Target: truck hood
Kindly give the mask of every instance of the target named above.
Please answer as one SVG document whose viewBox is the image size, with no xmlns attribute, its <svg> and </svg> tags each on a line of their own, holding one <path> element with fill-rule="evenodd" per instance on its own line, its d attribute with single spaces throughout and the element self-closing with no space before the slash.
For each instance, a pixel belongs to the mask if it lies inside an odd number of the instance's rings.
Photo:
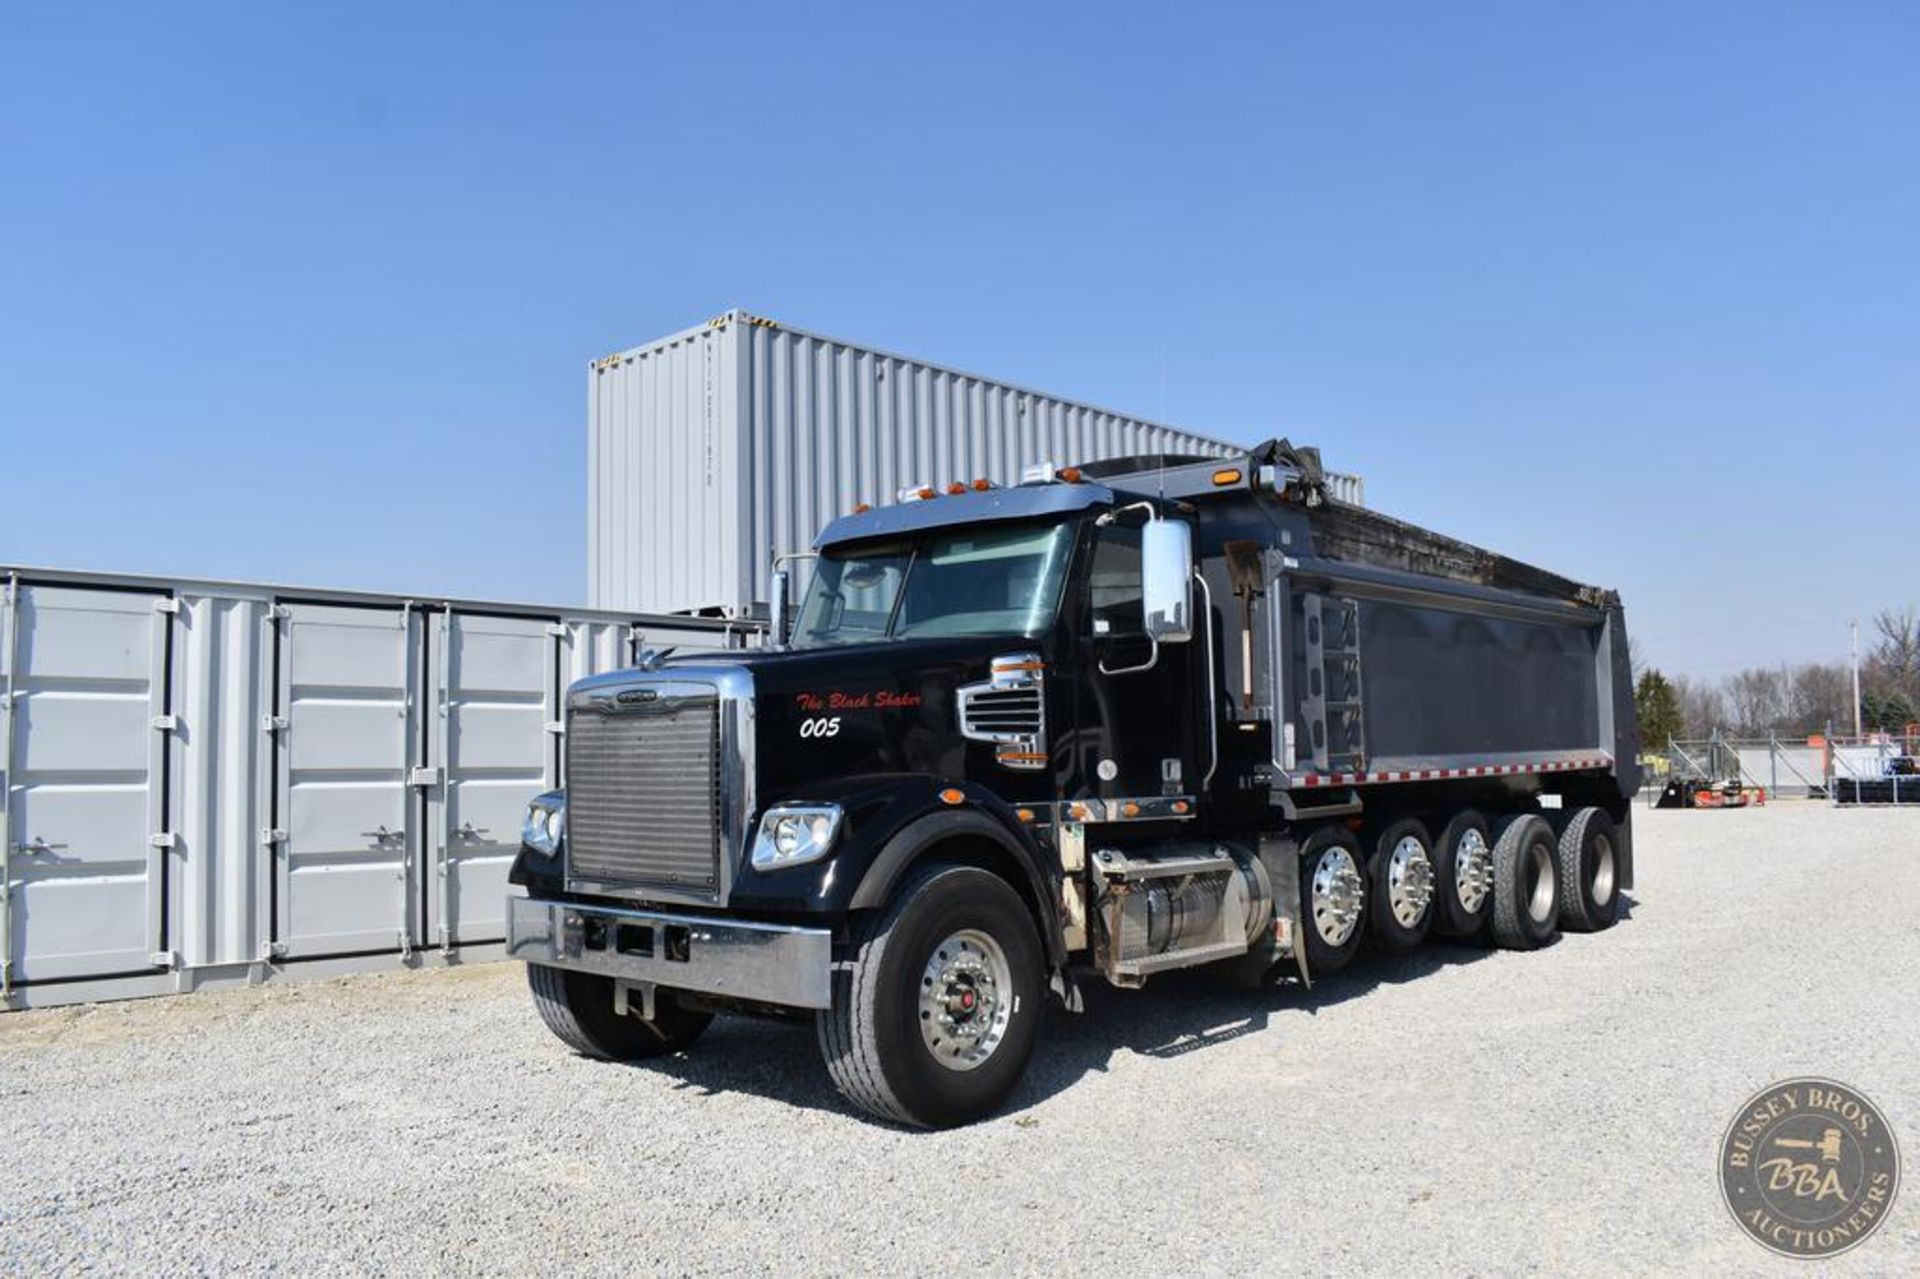
<svg viewBox="0 0 1920 1279">
<path fill-rule="evenodd" d="M 1038 642 L 1010 636 L 967 636 L 800 650 L 690 655 L 683 661 L 668 660 L 651 673 L 669 677 L 677 666 L 733 665 L 750 670 L 754 682 L 757 789 L 761 804 L 829 797 L 825 789 L 851 779 L 882 774 L 917 773 L 945 780 L 990 776 L 996 769 L 992 744 L 967 740 L 959 730 L 956 692 L 963 685 L 987 680 L 992 657 L 1039 650 Z M 1046 773 L 1007 774 L 1013 790 L 1049 789 Z"/>
</svg>

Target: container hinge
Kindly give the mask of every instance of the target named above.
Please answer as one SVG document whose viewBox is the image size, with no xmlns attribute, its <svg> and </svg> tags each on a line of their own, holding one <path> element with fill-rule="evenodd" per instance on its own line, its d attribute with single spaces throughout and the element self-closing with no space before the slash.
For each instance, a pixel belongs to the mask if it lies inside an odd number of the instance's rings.
<svg viewBox="0 0 1920 1279">
<path fill-rule="evenodd" d="M 411 769 L 408 776 L 408 786 L 416 788 L 430 788 L 441 784 L 441 770 L 437 767 L 421 767 Z"/>
<path fill-rule="evenodd" d="M 172 733 L 178 730 L 178 717 L 171 714 L 154 716 L 151 722 L 154 730 L 166 733 Z"/>
<path fill-rule="evenodd" d="M 550 734 L 559 734 L 564 735 L 566 731 L 566 726 L 564 721 L 548 721 L 544 726 L 546 732 Z"/>
<path fill-rule="evenodd" d="M 178 834 L 171 832 L 161 832 L 150 835 L 149 842 L 151 847 L 162 849 L 172 849 L 178 846 Z"/>
<path fill-rule="evenodd" d="M 173 950 L 152 952 L 148 957 L 149 963 L 155 967 L 169 970 L 174 969 L 178 956 Z"/>
<path fill-rule="evenodd" d="M 181 610 L 181 603 L 177 598 L 169 597 L 163 597 L 153 600 L 153 607 L 155 612 L 171 615 L 177 615 Z"/>
<path fill-rule="evenodd" d="M 261 828 L 260 833 L 260 839 L 262 844 L 270 847 L 286 842 L 288 838 L 288 833 L 285 829 L 277 828 Z"/>
<path fill-rule="evenodd" d="M 564 624 L 557 623 L 548 625 L 545 629 L 546 634 L 555 638 L 566 639 L 570 637 L 572 631 Z"/>
<path fill-rule="evenodd" d="M 292 614 L 288 606 L 277 604 L 271 604 L 265 610 L 264 617 L 269 621 L 278 621 L 287 619 Z"/>
<path fill-rule="evenodd" d="M 269 962 L 285 958 L 287 951 L 286 943 L 276 942 L 263 942 L 259 954 L 259 960 Z"/>
<path fill-rule="evenodd" d="M 270 716 L 262 716 L 261 725 L 261 732 L 269 734 L 278 733 L 288 728 L 288 719 L 283 716 Z"/>
</svg>

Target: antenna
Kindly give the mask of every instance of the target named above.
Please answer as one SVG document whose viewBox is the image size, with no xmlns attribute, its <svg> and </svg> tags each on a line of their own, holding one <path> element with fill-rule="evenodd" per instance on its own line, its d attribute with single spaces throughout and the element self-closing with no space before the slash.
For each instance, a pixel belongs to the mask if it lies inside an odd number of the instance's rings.
<svg viewBox="0 0 1920 1279">
<path fill-rule="evenodd" d="M 1158 424 L 1164 427 L 1166 420 L 1166 351 L 1164 339 L 1160 342 L 1159 355 L 1159 401 L 1156 413 Z M 1160 452 L 1160 463 L 1157 476 L 1157 497 L 1164 508 L 1165 497 L 1166 452 L 1164 446 Z"/>
</svg>

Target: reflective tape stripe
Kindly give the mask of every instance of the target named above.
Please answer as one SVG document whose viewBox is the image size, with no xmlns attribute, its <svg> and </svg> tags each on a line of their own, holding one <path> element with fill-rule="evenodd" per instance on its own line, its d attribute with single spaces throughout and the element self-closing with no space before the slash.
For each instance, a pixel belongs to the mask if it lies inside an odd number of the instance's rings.
<svg viewBox="0 0 1920 1279">
<path fill-rule="evenodd" d="M 1609 768 L 1613 763 L 1612 757 L 1604 755 L 1553 760 L 1530 764 L 1486 764 L 1440 769 L 1325 774 L 1309 773 L 1292 783 L 1293 788 L 1307 788 L 1512 775 Z"/>
</svg>

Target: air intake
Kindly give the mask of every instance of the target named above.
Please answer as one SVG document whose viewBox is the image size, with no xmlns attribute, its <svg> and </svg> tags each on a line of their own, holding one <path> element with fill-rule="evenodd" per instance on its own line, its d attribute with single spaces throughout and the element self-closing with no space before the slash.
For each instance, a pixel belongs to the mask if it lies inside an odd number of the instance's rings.
<svg viewBox="0 0 1920 1279">
<path fill-rule="evenodd" d="M 957 713 L 961 733 L 966 739 L 994 744 L 997 762 L 1010 769 L 1036 771 L 1048 765 L 1045 725 L 1043 666 L 1038 654 L 1024 653 L 999 656 L 990 662 L 988 682 L 961 686 L 957 691 Z"/>
</svg>

